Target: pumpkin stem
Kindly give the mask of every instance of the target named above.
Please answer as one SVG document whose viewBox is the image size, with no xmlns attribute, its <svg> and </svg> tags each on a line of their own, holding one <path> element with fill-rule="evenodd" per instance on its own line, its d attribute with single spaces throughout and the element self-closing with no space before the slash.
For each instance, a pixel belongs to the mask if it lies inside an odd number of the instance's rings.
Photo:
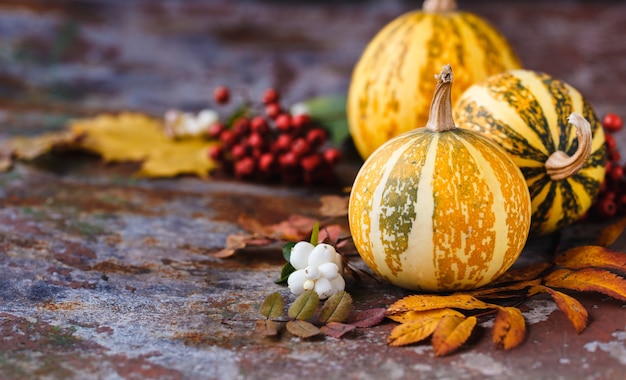
<svg viewBox="0 0 626 380">
<path fill-rule="evenodd" d="M 422 11 L 430 13 L 439 13 L 452 12 L 457 10 L 457 5 L 455 0 L 425 0 L 423 4 Z"/>
<path fill-rule="evenodd" d="M 442 132 L 454 129 L 456 128 L 452 115 L 451 91 L 453 76 L 451 66 L 447 63 L 438 75 L 435 75 L 437 82 L 430 108 L 429 117 L 426 127 L 429 130 L 435 132 Z"/>
<path fill-rule="evenodd" d="M 545 164 L 546 171 L 552 180 L 560 180 L 565 179 L 577 173 L 583 166 L 589 157 L 591 152 L 592 144 L 592 136 L 590 124 L 583 116 L 577 113 L 571 113 L 567 120 L 576 127 L 576 131 L 578 142 L 578 149 L 571 157 L 562 151 L 556 151 L 549 157 Z"/>
</svg>

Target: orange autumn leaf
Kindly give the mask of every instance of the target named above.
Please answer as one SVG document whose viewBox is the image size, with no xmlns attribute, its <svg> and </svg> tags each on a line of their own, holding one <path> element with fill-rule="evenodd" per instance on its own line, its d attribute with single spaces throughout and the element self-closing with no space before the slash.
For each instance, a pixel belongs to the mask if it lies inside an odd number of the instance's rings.
<svg viewBox="0 0 626 380">
<path fill-rule="evenodd" d="M 540 279 L 535 279 L 533 280 L 523 281 L 511 283 L 507 285 L 496 287 L 488 287 L 482 288 L 464 293 L 465 294 L 470 295 L 476 298 L 496 299 L 516 297 L 518 296 L 520 291 L 531 287 L 540 284 L 542 280 Z"/>
<path fill-rule="evenodd" d="M 163 122 L 144 114 L 136 113 L 123 113 L 115 115 L 102 114 L 92 118 L 76 120 L 70 124 L 70 132 L 82 136 L 79 142 L 80 148 L 99 154 L 107 162 L 136 161 L 142 163 L 138 174 L 150 177 L 168 177 L 183 174 L 192 174 L 204 177 L 218 165 L 207 156 L 207 148 L 212 144 L 199 137 L 187 139 L 171 139 L 164 132 Z"/>
<path fill-rule="evenodd" d="M 469 310 L 493 308 L 497 306 L 486 303 L 466 294 L 454 294 L 449 296 L 429 295 L 413 295 L 405 297 L 395 302 L 389 307 L 387 312 L 388 316 L 399 314 L 412 310 L 419 311 L 448 308 Z"/>
<path fill-rule="evenodd" d="M 387 339 L 387 343 L 391 346 L 401 346 L 419 342 L 429 337 L 435 330 L 440 321 L 440 318 L 425 318 L 402 323 L 394 328 Z"/>
<path fill-rule="evenodd" d="M 274 224 L 264 224 L 258 220 L 248 215 L 242 214 L 238 220 L 240 226 L 250 232 L 273 239 L 277 239 L 289 241 L 296 241 L 305 240 L 309 238 L 313 227 L 317 221 L 316 219 L 298 215 L 291 215 L 287 220 Z"/>
<path fill-rule="evenodd" d="M 512 307 L 499 307 L 494 323 L 493 330 L 493 342 L 499 350 L 500 349 L 509 350 L 519 345 L 524 341 L 526 333 L 526 325 L 522 314 L 519 309 Z"/>
<path fill-rule="evenodd" d="M 614 243 L 619 237 L 623 232 L 626 227 L 626 218 L 623 218 L 618 221 L 602 229 L 599 235 L 596 243 L 601 246 L 605 247 Z"/>
<path fill-rule="evenodd" d="M 554 288 L 560 288 L 578 291 L 594 291 L 604 294 L 622 301 L 626 301 L 626 279 L 608 271 L 599 269 L 589 268 L 576 271 L 565 269 L 559 269 L 549 274 L 545 279 L 545 285 Z"/>
<path fill-rule="evenodd" d="M 552 264 L 545 262 L 538 262 L 522 268 L 518 268 L 512 269 L 506 272 L 496 280 L 489 284 L 489 286 L 497 285 L 511 282 L 528 281 L 533 280 L 537 278 L 546 270 L 552 266 Z"/>
<path fill-rule="evenodd" d="M 572 297 L 563 293 L 542 285 L 534 286 L 529 292 L 530 297 L 531 296 L 538 293 L 549 293 L 559 308 L 566 316 L 569 319 L 577 333 L 581 333 L 587 326 L 588 320 L 588 312 L 581 303 Z"/>
<path fill-rule="evenodd" d="M 441 319 L 432 336 L 432 344 L 436 356 L 444 356 L 454 351 L 467 341 L 477 323 L 477 318 L 473 316 L 468 318 L 449 315 Z"/>
<path fill-rule="evenodd" d="M 446 308 L 444 309 L 439 309 L 419 311 L 413 310 L 406 311 L 406 312 L 389 315 L 387 317 L 392 320 L 401 323 L 405 323 L 417 320 L 422 320 L 434 318 L 435 319 L 441 319 L 447 316 L 454 316 L 464 318 L 463 314 L 453 309 Z"/>
<path fill-rule="evenodd" d="M 559 255 L 556 259 L 556 264 L 569 269 L 581 269 L 589 267 L 609 269 L 620 271 L 626 273 L 626 254 L 619 252 L 600 246 L 581 246 L 570 249 Z"/>
</svg>

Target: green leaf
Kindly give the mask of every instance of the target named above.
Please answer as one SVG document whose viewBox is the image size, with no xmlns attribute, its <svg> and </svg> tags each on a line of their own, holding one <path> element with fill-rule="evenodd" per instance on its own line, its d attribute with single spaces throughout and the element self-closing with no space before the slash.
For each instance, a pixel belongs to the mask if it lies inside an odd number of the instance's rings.
<svg viewBox="0 0 626 380">
<path fill-rule="evenodd" d="M 299 296 L 290 307 L 288 310 L 288 316 L 294 319 L 301 320 L 305 320 L 311 318 L 314 314 L 316 310 L 319 305 L 320 300 L 318 294 L 313 290 L 308 290 Z"/>
<path fill-rule="evenodd" d="M 319 222 L 316 222 L 313 227 L 311 236 L 310 243 L 315 246 L 318 244 L 319 230 Z"/>
<path fill-rule="evenodd" d="M 332 143 L 336 145 L 342 144 L 349 136 L 349 129 L 347 119 L 346 106 L 347 100 L 345 95 L 332 95 L 328 96 L 318 97 L 305 101 L 308 111 L 309 116 L 320 124 L 329 132 Z"/>
<path fill-rule="evenodd" d="M 352 298 L 348 292 L 340 291 L 328 298 L 328 299 L 324 304 L 320 312 L 319 317 L 320 322 L 324 323 L 337 322 L 342 322 L 346 320 L 352 309 Z"/>
<path fill-rule="evenodd" d="M 276 284 L 283 284 L 287 283 L 287 281 L 291 273 L 295 272 L 296 270 L 288 261 L 283 267 L 281 270 L 280 278 L 278 280 L 274 280 Z"/>
<path fill-rule="evenodd" d="M 282 250 L 283 252 L 283 256 L 288 263 L 290 262 L 290 257 L 292 248 L 296 245 L 296 242 L 289 242 L 284 245 Z"/>
<path fill-rule="evenodd" d="M 282 315 L 284 306 L 284 303 L 282 298 L 278 292 L 274 292 L 267 297 L 260 306 L 259 311 L 262 315 L 268 318 L 276 318 Z"/>
<path fill-rule="evenodd" d="M 308 338 L 320 334 L 320 329 L 314 325 L 308 322 L 301 320 L 297 320 L 293 321 L 289 321 L 286 326 L 288 331 L 297 336 L 301 338 Z"/>
</svg>

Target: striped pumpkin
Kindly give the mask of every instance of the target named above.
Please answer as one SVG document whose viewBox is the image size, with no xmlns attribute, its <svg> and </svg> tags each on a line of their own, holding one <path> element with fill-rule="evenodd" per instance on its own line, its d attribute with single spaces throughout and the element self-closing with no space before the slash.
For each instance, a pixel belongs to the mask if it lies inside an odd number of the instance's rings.
<svg viewBox="0 0 626 380">
<path fill-rule="evenodd" d="M 365 159 L 379 146 L 392 137 L 426 124 L 429 104 L 434 88 L 432 77 L 444 64 L 451 64 L 455 69 L 455 87 L 452 94 L 453 100 L 458 98 L 464 90 L 472 84 L 493 74 L 520 67 L 519 60 L 504 37 L 483 19 L 471 13 L 457 11 L 455 2 L 450 0 L 426 0 L 421 10 L 404 14 L 384 27 L 367 46 L 354 69 L 348 93 L 347 110 L 350 133 L 361 156 Z"/>
<path fill-rule="evenodd" d="M 541 72 L 526 70 L 511 70 L 491 77 L 470 87 L 461 97 L 454 108 L 454 116 L 458 127 L 477 131 L 503 147 L 521 169 L 526 179 L 531 194 L 533 211 L 531 230 L 531 235 L 544 235 L 558 230 L 575 222 L 588 210 L 599 191 L 605 172 L 606 153 L 604 144 L 605 138 L 601 124 L 591 106 L 576 89 L 560 80 Z M 559 155 L 578 159 L 578 169 L 560 177 L 551 175 L 548 163 Z M 578 125 L 570 123 L 568 117 L 573 113 L 581 114 L 590 124 L 588 134 Z M 583 146 L 589 148 L 584 156 L 581 151 Z"/>
<path fill-rule="evenodd" d="M 500 147 L 474 132 L 455 128 L 452 118 L 450 96 L 451 72 L 447 83 L 443 78 L 450 66 L 446 66 L 439 79 L 433 100 L 431 115 L 426 127 L 413 130 L 391 139 L 374 152 L 363 164 L 353 184 L 349 202 L 349 224 L 354 243 L 362 259 L 375 273 L 396 285 L 408 289 L 422 291 L 446 291 L 475 288 L 486 284 L 503 274 L 516 260 L 526 242 L 530 224 L 530 198 L 523 176 L 515 164 Z"/>
</svg>

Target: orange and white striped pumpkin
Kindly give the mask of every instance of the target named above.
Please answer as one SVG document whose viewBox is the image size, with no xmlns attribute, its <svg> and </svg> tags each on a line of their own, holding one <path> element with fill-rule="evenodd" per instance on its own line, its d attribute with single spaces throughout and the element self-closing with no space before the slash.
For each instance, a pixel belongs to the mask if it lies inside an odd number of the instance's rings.
<svg viewBox="0 0 626 380">
<path fill-rule="evenodd" d="M 523 172 L 531 193 L 533 212 L 531 227 L 531 235 L 544 235 L 561 229 L 577 221 L 589 209 L 598 193 L 605 174 L 606 151 L 604 134 L 601 123 L 590 104 L 584 99 L 581 93 L 570 85 L 548 74 L 530 70 L 512 70 L 507 72 L 494 75 L 468 88 L 454 107 L 454 117 L 458 127 L 476 131 L 503 147 L 510 155 Z"/>
<path fill-rule="evenodd" d="M 458 11 L 454 0 L 425 0 L 422 9 L 404 14 L 381 29 L 366 47 L 354 69 L 348 93 L 347 110 L 350 134 L 362 158 L 366 158 L 378 147 L 391 138 L 416 127 L 425 125 L 428 118 L 429 105 L 434 88 L 432 77 L 445 63 L 455 68 L 455 85 L 451 99 L 456 100 L 468 86 L 493 74 L 521 67 L 519 59 L 505 38 L 484 19 L 472 13 Z"/>
<path fill-rule="evenodd" d="M 438 79 L 429 120 L 425 127 L 405 133 L 386 142 L 365 161 L 354 182 L 349 201 L 349 224 L 354 243 L 361 257 L 374 272 L 394 284 L 407 289 L 423 291 L 446 291 L 475 288 L 486 284 L 503 274 L 517 259 L 527 240 L 530 224 L 530 196 L 522 173 L 503 149 L 475 132 L 456 128 L 452 119 L 450 93 L 452 74 L 449 66 L 445 66 Z"/>
</svg>

